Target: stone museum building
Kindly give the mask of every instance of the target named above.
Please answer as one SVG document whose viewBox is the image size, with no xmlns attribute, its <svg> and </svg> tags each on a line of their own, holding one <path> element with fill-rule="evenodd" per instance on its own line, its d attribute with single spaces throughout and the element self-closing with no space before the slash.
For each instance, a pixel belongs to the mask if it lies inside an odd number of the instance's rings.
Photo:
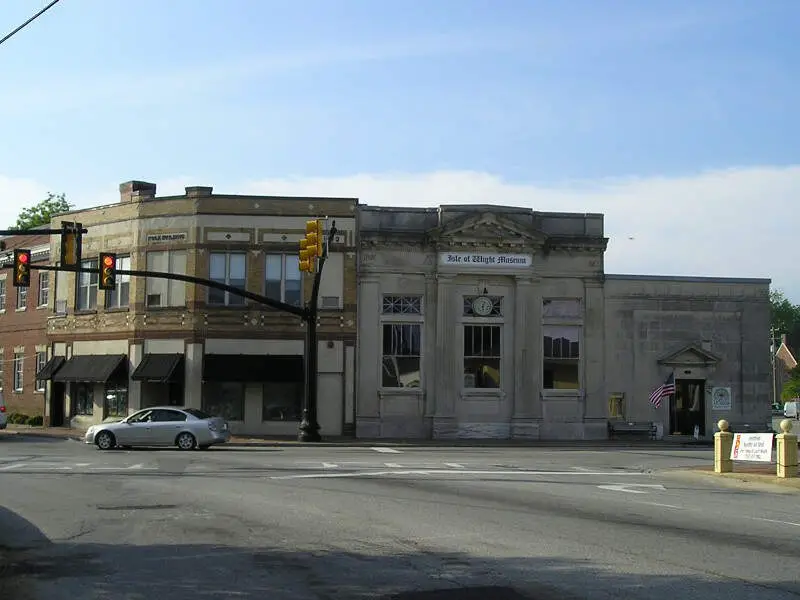
<svg viewBox="0 0 800 600">
<path fill-rule="evenodd" d="M 46 420 L 53 425 L 86 426 L 127 415 L 140 408 L 160 404 L 193 406 L 228 418 L 234 434 L 295 435 L 298 430 L 303 392 L 305 328 L 299 317 L 262 306 L 237 295 L 179 281 L 118 275 L 115 291 L 100 291 L 97 274 L 57 272 L 49 288 L 46 340 L 49 359 L 36 378 L 47 383 Z M 83 240 L 83 264 L 96 267 L 99 251 L 116 252 L 118 269 L 168 272 L 206 278 L 299 306 L 310 296 L 312 279 L 298 270 L 298 248 L 308 220 L 323 217 L 335 219 L 337 231 L 321 281 L 319 328 L 319 420 L 325 435 L 339 435 L 354 430 L 356 303 L 356 199 L 247 196 L 215 194 L 211 187 L 187 187 L 183 195 L 157 196 L 155 184 L 133 180 L 121 185 L 118 202 L 59 215 L 51 225 L 59 229 L 62 222 L 80 222 L 88 231 Z M 60 259 L 60 236 L 51 236 L 50 255 L 56 265 Z M 9 343 L 8 356 L 17 351 Z"/>
<path fill-rule="evenodd" d="M 726 417 L 735 427 L 763 427 L 770 419 L 769 279 L 612 275 L 604 271 L 604 253 L 608 244 L 602 214 L 549 213 L 499 206 L 444 206 L 436 208 L 382 208 L 361 205 L 358 210 L 358 244 L 359 248 L 356 430 L 359 437 L 418 438 L 519 438 L 569 440 L 608 438 L 610 424 L 649 423 L 657 438 L 711 437 L 716 421 Z M 673 374 L 676 390 L 657 406 L 649 401 L 651 392 Z"/>
</svg>

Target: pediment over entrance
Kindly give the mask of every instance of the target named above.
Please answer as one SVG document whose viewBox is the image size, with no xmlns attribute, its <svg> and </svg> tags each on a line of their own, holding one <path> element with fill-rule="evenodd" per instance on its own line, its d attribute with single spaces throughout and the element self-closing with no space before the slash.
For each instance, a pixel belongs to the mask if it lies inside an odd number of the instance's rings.
<svg viewBox="0 0 800 600">
<path fill-rule="evenodd" d="M 660 358 L 657 362 L 662 365 L 675 366 L 710 366 L 718 364 L 721 360 L 719 356 L 695 344 L 689 344 Z"/>
<path fill-rule="evenodd" d="M 430 231 L 428 235 L 437 245 L 446 247 L 461 246 L 486 246 L 495 245 L 499 247 L 506 246 L 540 246 L 545 243 L 546 235 L 539 231 L 525 226 L 500 215 L 489 212 L 484 212 L 477 215 L 467 217 Z"/>
</svg>

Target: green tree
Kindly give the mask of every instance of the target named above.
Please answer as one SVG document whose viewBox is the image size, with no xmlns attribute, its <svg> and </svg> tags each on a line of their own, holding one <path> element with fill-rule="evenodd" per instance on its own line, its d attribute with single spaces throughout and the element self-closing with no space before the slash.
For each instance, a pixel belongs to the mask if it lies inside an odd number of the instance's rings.
<svg viewBox="0 0 800 600">
<path fill-rule="evenodd" d="M 770 290 L 771 317 L 771 328 L 778 334 L 789 334 L 800 328 L 800 305 L 794 305 L 780 290 Z"/>
<path fill-rule="evenodd" d="M 16 223 L 11 229 L 22 231 L 49 224 L 53 216 L 59 214 L 67 212 L 74 206 L 67 201 L 64 193 L 58 194 L 48 193 L 48 197 L 32 207 L 23 209 L 18 216 Z"/>
</svg>

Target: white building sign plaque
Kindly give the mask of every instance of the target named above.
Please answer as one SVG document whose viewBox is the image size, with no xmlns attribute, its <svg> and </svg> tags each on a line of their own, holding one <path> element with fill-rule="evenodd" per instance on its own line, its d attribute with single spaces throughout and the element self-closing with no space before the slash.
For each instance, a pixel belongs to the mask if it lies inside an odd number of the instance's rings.
<svg viewBox="0 0 800 600">
<path fill-rule="evenodd" d="M 155 244 L 173 242 L 184 242 L 187 238 L 187 232 L 177 232 L 175 233 L 167 233 L 147 234 L 146 239 L 148 244 Z"/>
<path fill-rule="evenodd" d="M 727 387 L 714 387 L 712 390 L 712 411 L 728 411 L 732 410 L 732 401 L 731 388 Z"/>
<path fill-rule="evenodd" d="M 443 252 L 439 254 L 439 264 L 442 266 L 458 266 L 492 268 L 529 268 L 532 264 L 532 256 L 527 254 L 472 253 L 470 252 Z"/>
<path fill-rule="evenodd" d="M 748 434 L 740 433 L 735 433 L 730 457 L 732 460 L 758 462 L 771 462 L 772 455 L 773 437 L 773 433 L 752 433 Z"/>
</svg>

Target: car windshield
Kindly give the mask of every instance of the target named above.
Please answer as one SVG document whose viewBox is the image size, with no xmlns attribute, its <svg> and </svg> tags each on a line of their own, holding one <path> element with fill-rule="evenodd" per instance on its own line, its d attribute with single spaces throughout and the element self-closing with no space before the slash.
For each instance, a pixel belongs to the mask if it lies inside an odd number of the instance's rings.
<svg viewBox="0 0 800 600">
<path fill-rule="evenodd" d="M 199 419 L 208 419 L 213 418 L 213 416 L 200 410 L 192 408 L 187 408 L 183 411 Z"/>
</svg>

